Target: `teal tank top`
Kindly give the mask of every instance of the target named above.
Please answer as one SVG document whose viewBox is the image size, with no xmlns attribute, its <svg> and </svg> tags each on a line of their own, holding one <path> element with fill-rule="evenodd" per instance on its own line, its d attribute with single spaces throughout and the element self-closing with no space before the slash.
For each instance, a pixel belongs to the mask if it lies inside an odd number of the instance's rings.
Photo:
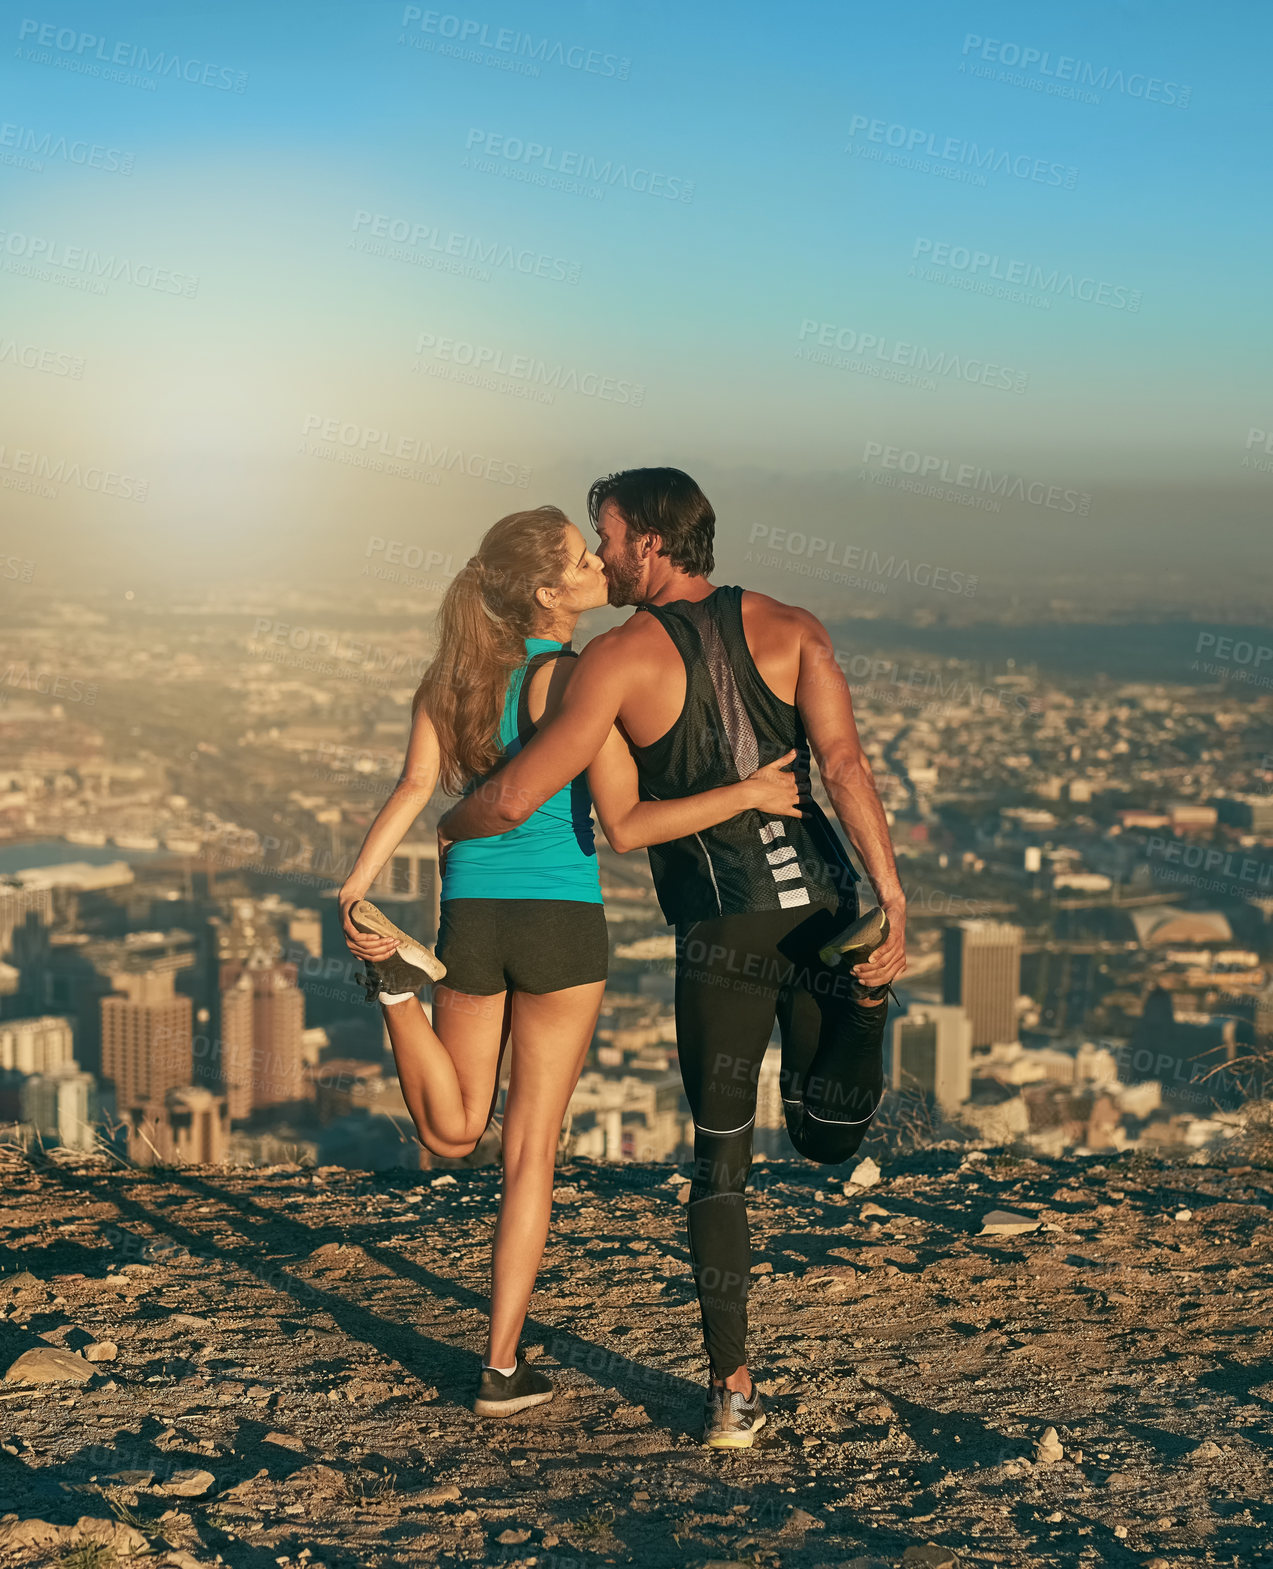
<svg viewBox="0 0 1273 1569">
<path fill-rule="evenodd" d="M 580 774 L 542 804 L 525 822 L 499 835 L 458 841 L 448 849 L 440 899 L 479 898 L 526 899 L 603 902 L 586 774 Z M 517 736 L 518 705 L 529 659 L 541 651 L 566 647 L 564 642 L 526 637 L 527 660 L 514 672 L 508 684 L 498 737 L 510 757 L 522 748 Z"/>
</svg>

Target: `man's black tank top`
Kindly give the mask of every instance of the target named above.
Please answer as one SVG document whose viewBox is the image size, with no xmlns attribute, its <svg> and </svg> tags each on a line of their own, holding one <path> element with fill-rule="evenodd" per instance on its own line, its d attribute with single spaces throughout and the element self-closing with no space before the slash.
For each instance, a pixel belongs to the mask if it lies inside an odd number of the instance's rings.
<svg viewBox="0 0 1273 1569">
<path fill-rule="evenodd" d="M 661 910 L 668 924 L 827 902 L 836 908 L 855 899 L 856 874 L 831 821 L 811 795 L 808 740 L 797 708 L 779 699 L 759 674 L 743 633 L 740 586 L 719 586 L 705 598 L 637 607 L 657 617 L 675 644 L 686 668 L 686 695 L 682 712 L 669 730 L 649 747 L 630 747 L 637 764 L 641 800 L 681 798 L 738 781 L 795 747 L 797 755 L 789 766 L 797 779 L 802 817 L 772 816 L 752 808 L 712 828 L 647 849 Z"/>
</svg>

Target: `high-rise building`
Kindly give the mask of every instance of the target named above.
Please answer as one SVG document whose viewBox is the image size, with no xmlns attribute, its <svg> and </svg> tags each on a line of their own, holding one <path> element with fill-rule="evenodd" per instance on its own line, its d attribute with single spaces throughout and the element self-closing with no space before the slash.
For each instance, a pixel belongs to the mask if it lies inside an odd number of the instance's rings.
<svg viewBox="0 0 1273 1569">
<path fill-rule="evenodd" d="M 252 1061 L 253 1037 L 253 986 L 246 972 L 236 966 L 224 966 L 220 997 L 220 1088 L 227 1101 L 229 1118 L 236 1121 L 250 1117 L 253 1107 Z M 237 976 L 228 984 L 224 983 L 226 973 L 234 974 L 237 969 Z"/>
<path fill-rule="evenodd" d="M 1022 929 L 1014 925 L 987 920 L 967 919 L 944 929 L 943 1004 L 963 1007 L 971 1023 L 973 1047 L 1009 1042 L 1017 1037 L 1016 1003 L 1020 990 Z"/>
<path fill-rule="evenodd" d="M 263 1107 L 293 1103 L 305 1097 L 303 1037 L 304 1027 L 304 999 L 297 985 L 297 967 L 258 952 L 246 963 L 234 961 L 221 966 L 221 1068 L 223 1088 L 229 1103 L 231 1119 L 238 1120 Z"/>
<path fill-rule="evenodd" d="M 102 999 L 114 993 L 132 997 L 135 976 L 168 974 L 172 978 L 195 966 L 194 936 L 184 929 L 133 931 L 120 938 L 92 939 L 79 932 L 53 936 L 47 958 L 40 968 L 44 992 L 41 1003 L 45 1010 L 69 1015 L 74 1021 L 76 1059 L 81 1067 L 103 1079 L 109 1077 L 102 1058 Z M 175 986 L 167 993 L 161 980 L 159 995 L 175 995 Z"/>
<path fill-rule="evenodd" d="M 91 1150 L 95 1143 L 94 1125 L 99 1115 L 96 1082 L 92 1075 L 81 1071 L 71 1062 L 60 1067 L 33 1074 L 25 1080 L 21 1092 L 21 1121 L 31 1126 L 43 1142 L 55 1142 L 68 1149 Z"/>
<path fill-rule="evenodd" d="M 917 1005 L 895 1020 L 892 1027 L 890 1084 L 893 1089 L 917 1092 L 931 1097 L 943 1113 L 949 1114 L 969 1099 L 971 1092 L 971 1021 L 963 1008 L 955 1006 Z"/>
<path fill-rule="evenodd" d="M 119 992 L 101 998 L 102 1074 L 113 1085 L 118 1113 L 126 1116 L 134 1107 L 161 1100 L 168 1090 L 191 1082 L 193 1060 L 192 999 L 175 991 L 172 970 L 140 968 L 118 972 L 113 978 Z"/>
<path fill-rule="evenodd" d="M 303 1036 L 304 1028 L 304 998 L 297 986 L 297 965 L 281 960 L 282 948 L 274 913 L 252 900 L 234 900 L 232 921 L 219 933 L 221 1019 L 221 1082 L 232 1120 L 241 1120 L 260 1108 L 297 1102 L 305 1096 Z"/>
<path fill-rule="evenodd" d="M 0 1021 L 0 1070 L 13 1070 L 28 1075 L 50 1073 L 73 1063 L 74 1053 L 73 1033 L 70 1020 L 60 1016 L 44 1015 Z"/>
</svg>

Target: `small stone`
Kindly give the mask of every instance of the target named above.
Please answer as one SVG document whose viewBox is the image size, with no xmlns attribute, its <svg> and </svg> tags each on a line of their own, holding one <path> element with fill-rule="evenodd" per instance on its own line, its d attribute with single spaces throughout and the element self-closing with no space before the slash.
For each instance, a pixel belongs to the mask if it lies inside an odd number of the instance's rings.
<svg viewBox="0 0 1273 1569">
<path fill-rule="evenodd" d="M 529 1528 L 507 1528 L 496 1539 L 500 1545 L 519 1545 L 527 1541 L 531 1534 Z"/>
<path fill-rule="evenodd" d="M 1046 1518 L 1049 1523 L 1058 1523 L 1063 1520 L 1064 1516 L 1060 1510 L 1056 1510 Z"/>
<path fill-rule="evenodd" d="M 214 1327 L 209 1319 L 188 1313 L 177 1313 L 172 1315 L 171 1322 L 184 1327 L 199 1329 L 209 1329 Z"/>
<path fill-rule="evenodd" d="M 1016 1235 L 1028 1233 L 1039 1229 L 1041 1223 L 1037 1217 L 1031 1217 L 1004 1210 L 992 1210 L 983 1217 L 980 1235 Z"/>
<path fill-rule="evenodd" d="M 91 1364 L 77 1353 L 54 1347 L 43 1347 L 23 1352 L 11 1365 L 5 1375 L 5 1382 L 24 1385 L 64 1382 L 84 1383 L 93 1377 L 94 1370 Z"/>
<path fill-rule="evenodd" d="M 421 1495 L 421 1501 L 425 1506 L 436 1507 L 448 1502 L 457 1501 L 461 1495 L 459 1487 L 454 1484 L 446 1484 L 428 1490 Z"/>
<path fill-rule="evenodd" d="M 1184 1222 L 1193 1219 L 1193 1212 L 1187 1208 L 1182 1208 L 1174 1213 L 1174 1220 L 1178 1222 Z"/>
<path fill-rule="evenodd" d="M 691 1191 L 691 1185 L 687 1183 L 678 1189 L 677 1200 L 678 1204 L 683 1206 L 688 1204 Z"/>
<path fill-rule="evenodd" d="M 1035 1450 L 1035 1464 L 1045 1464 L 1054 1463 L 1062 1459 L 1064 1454 L 1063 1447 L 1060 1443 L 1055 1427 L 1049 1426 L 1040 1439 Z"/>
<path fill-rule="evenodd" d="M 879 1216 L 886 1217 L 891 1213 L 874 1202 L 869 1202 L 864 1205 L 860 1211 L 860 1218 L 866 1219 L 870 1217 Z"/>
<path fill-rule="evenodd" d="M 1114 1534 L 1117 1538 L 1122 1539 L 1126 1538 L 1128 1534 L 1128 1528 L 1121 1524 L 1114 1527 Z"/>
<path fill-rule="evenodd" d="M 1221 1451 L 1219 1447 L 1214 1441 L 1206 1440 L 1190 1452 L 1189 1458 L 1197 1460 L 1214 1458 L 1220 1455 Z"/>
<path fill-rule="evenodd" d="M 434 1188 L 447 1185 L 456 1185 L 457 1179 L 449 1173 L 445 1173 L 431 1180 L 430 1186 Z"/>
<path fill-rule="evenodd" d="M 857 1163 L 851 1174 L 845 1189 L 846 1195 L 852 1196 L 850 1189 L 861 1190 L 878 1184 L 881 1175 L 879 1166 L 873 1158 L 867 1157 Z"/>
<path fill-rule="evenodd" d="M 556 1533 L 550 1532 L 543 1537 L 543 1545 L 547 1548 L 551 1548 L 555 1547 L 559 1544 L 560 1538 Z"/>
<path fill-rule="evenodd" d="M 265 1433 L 263 1441 L 298 1452 L 303 1451 L 305 1446 L 303 1440 L 293 1435 L 275 1431 Z"/>
<path fill-rule="evenodd" d="M 118 1355 L 118 1345 L 111 1341 L 103 1341 L 91 1344 L 85 1347 L 82 1354 L 88 1362 L 97 1363 L 113 1361 Z"/>
<path fill-rule="evenodd" d="M 166 1483 L 155 1489 L 162 1494 L 172 1496 L 195 1497 L 203 1496 L 211 1489 L 215 1481 L 213 1474 L 205 1470 L 191 1468 L 175 1472 Z"/>
<path fill-rule="evenodd" d="M 154 1475 L 153 1471 L 136 1469 L 126 1469 L 110 1474 L 108 1480 L 136 1489 L 148 1488 L 153 1481 Z"/>
<path fill-rule="evenodd" d="M 750 1272 L 753 1276 L 767 1275 L 773 1273 L 773 1266 L 771 1262 L 766 1261 L 752 1265 Z"/>
<path fill-rule="evenodd" d="M 1116 1471 L 1109 1474 L 1106 1485 L 1112 1491 L 1125 1491 L 1135 1487 L 1135 1479 L 1127 1473 Z"/>
</svg>

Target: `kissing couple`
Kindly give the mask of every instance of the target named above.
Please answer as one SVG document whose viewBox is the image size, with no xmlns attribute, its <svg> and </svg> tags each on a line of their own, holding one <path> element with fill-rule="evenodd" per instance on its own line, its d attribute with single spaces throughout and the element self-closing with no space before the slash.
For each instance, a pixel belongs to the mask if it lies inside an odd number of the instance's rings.
<svg viewBox="0 0 1273 1569">
<path fill-rule="evenodd" d="M 442 1158 L 472 1152 L 494 1114 L 504 1050 L 512 1045 L 502 1129 L 503 1188 L 494 1239 L 489 1335 L 473 1410 L 500 1417 L 552 1399 L 552 1382 L 519 1354 L 519 1340 L 548 1233 L 559 1132 L 597 1023 L 608 973 L 608 942 L 592 812 L 615 853 L 646 849 L 659 906 L 676 939 L 675 1017 L 679 1063 L 695 1130 L 687 1231 L 708 1363 L 703 1441 L 714 1448 L 748 1448 L 767 1418 L 746 1353 L 750 1245 L 745 1201 L 760 1065 L 777 1021 L 782 1046 L 781 1095 L 793 1146 L 814 1162 L 839 1165 L 856 1153 L 883 1097 L 882 1047 L 890 982 L 905 970 L 905 905 L 885 818 L 828 632 L 814 614 L 751 589 L 712 584 L 715 513 L 697 483 L 677 468 L 643 468 L 599 478 L 587 496 L 596 549 L 561 509 L 550 505 L 511 514 L 492 525 L 447 591 L 438 615 L 437 651 L 415 694 L 403 773 L 372 825 L 339 897 L 345 935 L 384 1014 L 405 1100 L 423 1146 Z M 391 923 L 365 896 L 438 786 L 459 799 L 439 820 L 440 920 L 435 952 Z M 570 644 L 579 616 L 607 604 L 637 612 L 576 651 Z M 843 841 L 810 790 L 810 759 L 878 901 L 868 909 Z M 416 994 L 432 982 L 432 1021 Z"/>
</svg>

